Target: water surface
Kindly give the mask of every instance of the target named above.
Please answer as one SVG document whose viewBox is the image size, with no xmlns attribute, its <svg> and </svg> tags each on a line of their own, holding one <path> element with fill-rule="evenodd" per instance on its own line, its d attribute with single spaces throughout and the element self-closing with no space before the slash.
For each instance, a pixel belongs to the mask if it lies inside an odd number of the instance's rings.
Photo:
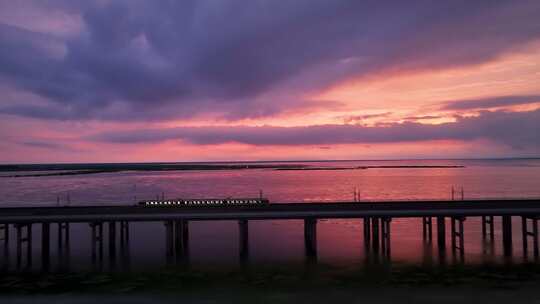
<svg viewBox="0 0 540 304">
<path fill-rule="evenodd" d="M 352 170 L 286 170 L 262 169 L 199 171 L 129 171 L 80 175 L 0 178 L 0 206 L 101 205 L 126 205 L 163 195 L 167 198 L 220 197 L 256 197 L 260 190 L 273 203 L 353 200 L 355 188 L 359 191 L 361 200 L 404 200 L 451 199 L 451 189 L 463 190 L 465 198 L 540 198 L 540 160 L 532 159 L 511 160 L 436 160 L 313 162 L 297 164 L 319 167 L 406 166 L 465 166 L 461 168 L 375 168 Z M 254 263 L 295 263 L 304 261 L 303 234 L 303 222 L 296 220 L 250 221 L 250 261 Z M 238 262 L 238 225 L 232 221 L 190 223 L 190 261 L 195 266 L 230 265 Z M 361 220 L 344 219 L 340 220 L 320 220 L 318 227 L 318 260 L 325 264 L 348 265 L 362 264 L 365 258 Z M 131 225 L 131 264 L 135 267 L 151 267 L 165 263 L 164 228 L 162 223 L 140 223 Z M 392 224 L 392 262 L 422 263 L 430 259 L 434 249 L 423 246 L 420 219 L 393 219 Z M 479 219 L 470 217 L 465 223 L 465 262 L 474 263 L 501 257 L 500 219 L 496 223 L 496 235 L 495 252 L 485 253 L 482 244 Z M 74 267 L 87 267 L 90 259 L 90 234 L 88 225 L 72 224 L 71 262 Z M 521 240 L 518 219 L 514 219 L 514 254 L 516 261 L 521 260 Z M 37 260 L 39 249 L 39 227 L 35 226 L 34 252 Z M 53 245 L 55 231 L 53 226 Z"/>
</svg>

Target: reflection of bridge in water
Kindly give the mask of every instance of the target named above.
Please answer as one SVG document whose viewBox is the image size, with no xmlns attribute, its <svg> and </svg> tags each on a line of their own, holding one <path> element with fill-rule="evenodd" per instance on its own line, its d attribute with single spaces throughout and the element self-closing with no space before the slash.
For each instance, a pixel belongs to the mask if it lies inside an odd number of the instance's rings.
<svg viewBox="0 0 540 304">
<path fill-rule="evenodd" d="M 447 221 L 449 221 L 451 249 L 454 258 L 463 259 L 465 250 L 464 244 L 465 232 L 463 223 L 467 217 L 480 217 L 482 221 L 482 237 L 485 243 L 493 244 L 495 219 L 501 217 L 502 240 L 504 256 L 511 257 L 513 248 L 512 231 L 512 217 L 521 217 L 523 255 L 527 257 L 531 243 L 533 256 L 538 259 L 539 254 L 537 221 L 540 214 L 540 199 L 519 199 L 513 200 L 414 201 L 392 202 L 354 202 L 271 204 L 244 206 L 210 206 L 182 207 L 106 206 L 0 208 L 0 235 L 4 264 L 7 268 L 9 264 L 10 247 L 13 242 L 10 238 L 10 229 L 15 229 L 16 267 L 19 271 L 32 266 L 32 226 L 41 225 L 41 265 L 44 270 L 49 270 L 51 245 L 51 224 L 58 235 L 57 240 L 59 264 L 69 259 L 70 237 L 70 223 L 88 223 L 90 227 L 91 251 L 92 262 L 96 265 L 102 265 L 104 256 L 104 242 L 106 242 L 110 266 L 114 265 L 119 255 L 122 262 L 129 260 L 129 238 L 137 236 L 129 233 L 130 222 L 165 222 L 166 255 L 169 261 L 184 262 L 189 258 L 189 221 L 238 220 L 241 261 L 246 261 L 249 256 L 249 220 L 270 220 L 299 219 L 304 221 L 304 235 L 306 256 L 314 259 L 317 255 L 317 219 L 346 219 L 357 218 L 363 221 L 365 250 L 370 256 L 388 258 L 391 254 L 391 223 L 393 218 L 422 218 L 423 238 L 428 245 L 435 237 L 440 258 L 444 259 L 447 247 Z"/>
</svg>

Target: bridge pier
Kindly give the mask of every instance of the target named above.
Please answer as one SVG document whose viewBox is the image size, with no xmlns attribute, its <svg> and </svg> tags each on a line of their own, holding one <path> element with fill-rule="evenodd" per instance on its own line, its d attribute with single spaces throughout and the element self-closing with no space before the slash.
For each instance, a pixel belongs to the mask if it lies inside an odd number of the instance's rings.
<svg viewBox="0 0 540 304">
<path fill-rule="evenodd" d="M 58 254 L 59 264 L 60 268 L 64 268 L 68 266 L 69 262 L 70 246 L 70 224 L 67 222 L 57 222 L 58 232 Z"/>
<path fill-rule="evenodd" d="M 391 218 L 388 218 L 384 217 L 386 218 L 381 218 L 381 224 L 382 236 L 381 234 L 382 240 L 382 252 L 385 257 L 390 257 L 391 249 L 391 245 L 390 247 L 391 242 L 390 235 L 390 229 L 391 225 L 390 224 L 392 220 Z"/>
<path fill-rule="evenodd" d="M 317 219 L 313 218 L 305 218 L 304 221 L 304 232 L 305 248 L 306 256 L 310 258 L 315 258 L 317 255 Z"/>
<path fill-rule="evenodd" d="M 173 247 L 174 245 L 174 241 L 173 237 L 174 235 L 173 231 L 174 227 L 173 221 L 167 221 L 164 223 L 165 227 L 165 247 L 167 262 L 170 263 L 172 262 L 172 258 L 174 257 L 174 251 Z"/>
<path fill-rule="evenodd" d="M 182 227 L 181 232 L 182 238 L 181 243 L 182 241 L 182 249 L 179 255 L 182 260 L 187 261 L 189 258 L 189 221 L 187 220 L 182 220 Z"/>
<path fill-rule="evenodd" d="M 111 220 L 108 224 L 108 234 L 109 234 L 108 238 L 108 242 L 109 258 L 110 265 L 113 269 L 116 265 L 116 222 Z"/>
<path fill-rule="evenodd" d="M 2 243 L 2 268 L 6 271 L 9 267 L 9 224 L 5 223 L 7 224 L 0 224 L 0 240 Z"/>
<path fill-rule="evenodd" d="M 446 252 L 446 232 L 445 217 L 443 216 L 438 216 L 437 219 L 437 243 L 439 251 L 440 254 L 444 255 Z"/>
<path fill-rule="evenodd" d="M 364 219 L 364 231 L 365 251 L 368 256 L 373 255 L 377 257 L 381 254 L 385 257 L 389 257 L 391 252 L 390 239 L 390 224 L 392 220 L 390 217 L 368 217 Z"/>
<path fill-rule="evenodd" d="M 91 251 L 92 263 L 94 267 L 99 266 L 101 268 L 103 261 L 103 222 L 95 222 L 90 224 L 91 230 Z"/>
<path fill-rule="evenodd" d="M 372 219 L 371 217 L 372 230 L 372 234 L 371 239 L 372 243 L 371 248 L 372 252 L 376 255 L 378 255 L 380 247 L 379 248 L 380 244 L 379 225 L 379 218 L 375 217 L 373 217 Z"/>
<path fill-rule="evenodd" d="M 173 223 L 174 227 L 173 229 L 174 237 L 173 236 L 174 242 L 174 254 L 176 258 L 177 261 L 180 261 L 184 256 L 185 251 L 184 247 L 186 244 L 185 245 L 184 234 L 184 229 L 185 221 L 181 220 L 178 220 Z"/>
<path fill-rule="evenodd" d="M 125 221 L 120 221 L 120 256 L 122 260 L 122 265 L 125 267 L 129 266 L 130 262 L 129 233 L 129 222 Z"/>
<path fill-rule="evenodd" d="M 461 261 L 464 261 L 464 225 L 465 217 L 451 217 L 451 234 L 452 252 L 455 259 L 457 257 L 456 252 L 457 250 L 459 253 L 459 257 Z"/>
<path fill-rule="evenodd" d="M 429 217 L 422 217 L 422 222 L 423 238 L 424 242 L 432 243 L 432 232 L 433 228 L 432 221 L 433 218 L 431 216 Z"/>
<path fill-rule="evenodd" d="M 17 235 L 17 270 L 21 270 L 22 264 L 23 244 L 26 243 L 26 263 L 25 268 L 30 269 L 32 265 L 32 224 L 15 224 Z M 22 235 L 26 230 L 26 236 Z"/>
<path fill-rule="evenodd" d="M 369 217 L 364 217 L 363 220 L 364 243 L 364 247 L 366 252 L 370 251 L 371 245 L 371 218 Z"/>
<path fill-rule="evenodd" d="M 239 254 L 240 260 L 241 262 L 245 262 L 248 260 L 249 256 L 249 224 L 248 220 L 243 219 L 238 221 L 239 229 Z"/>
<path fill-rule="evenodd" d="M 41 256 L 42 270 L 46 272 L 48 272 L 50 268 L 50 224 L 48 223 L 42 223 L 41 248 Z"/>
<path fill-rule="evenodd" d="M 176 237 L 175 235 L 176 243 L 176 257 L 177 261 L 187 261 L 189 254 L 189 222 L 186 220 L 177 220 L 176 223 Z"/>
<path fill-rule="evenodd" d="M 530 217 L 522 216 L 522 233 L 523 251 L 523 255 L 526 260 L 529 254 L 528 249 L 528 239 L 530 236 L 533 240 L 533 249 L 534 259 L 537 260 L 539 259 L 539 255 L 538 232 L 538 217 Z M 532 220 L 531 221 L 532 227 L 532 231 L 529 231 L 528 226 L 528 219 Z"/>
<path fill-rule="evenodd" d="M 166 254 L 168 263 L 172 263 L 175 258 L 177 262 L 187 260 L 189 253 L 189 222 L 186 220 L 177 220 L 173 221 L 165 221 L 166 233 Z"/>
<path fill-rule="evenodd" d="M 446 264 L 446 255 L 447 257 L 446 248 L 446 220 L 444 216 L 437 216 L 436 220 L 437 230 L 437 241 L 438 255 L 439 263 L 442 265 Z"/>
<path fill-rule="evenodd" d="M 503 215 L 502 217 L 502 221 L 503 243 L 503 253 L 505 257 L 510 257 L 512 254 L 512 229 L 511 216 L 509 215 Z"/>
<path fill-rule="evenodd" d="M 483 241 L 486 241 L 489 236 L 489 241 L 492 242 L 494 241 L 494 217 L 492 216 L 482 216 L 482 237 Z"/>
</svg>

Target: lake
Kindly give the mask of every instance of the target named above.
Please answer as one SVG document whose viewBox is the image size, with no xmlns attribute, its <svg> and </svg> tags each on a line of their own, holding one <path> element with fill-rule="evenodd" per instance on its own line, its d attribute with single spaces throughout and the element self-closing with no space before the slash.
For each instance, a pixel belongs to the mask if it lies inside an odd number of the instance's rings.
<svg viewBox="0 0 540 304">
<path fill-rule="evenodd" d="M 93 174 L 28 177 L 0 177 L 0 206 L 109 205 L 129 205 L 141 200 L 159 197 L 180 198 L 258 197 L 260 190 L 272 203 L 352 201 L 357 188 L 361 201 L 451 199 L 451 188 L 457 189 L 456 198 L 460 198 L 462 188 L 466 199 L 501 198 L 540 198 L 540 159 L 511 159 L 507 160 L 411 160 L 389 161 L 285 162 L 286 165 L 295 164 L 330 170 L 277 170 L 273 168 L 260 169 L 163 171 L 125 171 Z M 303 263 L 304 257 L 303 221 L 294 220 L 250 221 L 250 262 L 264 264 Z M 190 262 L 193 267 L 218 267 L 238 264 L 238 223 L 230 221 L 215 222 L 190 222 Z M 353 219 L 338 220 L 320 220 L 318 227 L 318 261 L 325 264 L 338 265 L 361 265 L 365 260 L 362 221 Z M 148 268 L 165 265 L 165 229 L 163 223 L 138 223 L 131 225 L 130 260 L 132 267 Z M 427 247 L 422 242 L 421 219 L 393 219 L 392 224 L 392 263 L 423 263 L 432 259 L 435 248 Z M 502 254 L 500 219 L 496 219 L 494 252 L 485 252 L 481 237 L 480 219 L 468 218 L 465 222 L 465 262 L 470 263 L 499 260 Z M 88 268 L 90 259 L 90 229 L 87 224 L 71 224 L 71 266 L 77 268 Z M 516 262 L 521 260 L 521 230 L 514 229 L 514 254 Z M 34 226 L 36 238 L 34 247 L 35 261 L 39 261 L 39 228 Z M 353 167 L 367 167 L 367 169 L 333 170 Z M 515 228 L 521 224 L 515 217 Z M 17 174 L 32 174 L 32 172 L 17 172 Z M 53 230 L 53 244 L 56 229 L 54 225 Z M 14 172 L 1 172 L 5 176 Z M 247 168 L 254 163 L 246 163 Z"/>
</svg>

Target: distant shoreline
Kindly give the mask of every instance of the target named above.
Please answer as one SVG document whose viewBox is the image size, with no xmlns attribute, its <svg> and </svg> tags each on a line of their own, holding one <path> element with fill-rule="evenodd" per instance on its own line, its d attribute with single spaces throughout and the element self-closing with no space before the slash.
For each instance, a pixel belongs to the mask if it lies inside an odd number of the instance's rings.
<svg viewBox="0 0 540 304">
<path fill-rule="evenodd" d="M 49 176 L 72 175 L 121 172 L 128 171 L 204 171 L 227 170 L 264 169 L 282 169 L 286 168 L 293 169 L 299 169 L 307 166 L 299 164 L 277 164 L 273 165 L 269 164 L 195 164 L 64 164 L 57 164 L 53 165 L 18 165 L 0 166 L 0 172 L 17 172 L 26 171 L 30 172 L 49 171 L 62 171 L 56 172 L 34 173 L 6 175 L 1 177 L 30 177 Z"/>
<path fill-rule="evenodd" d="M 286 171 L 307 170 L 305 171 L 330 170 L 354 170 L 375 169 L 413 169 L 417 168 L 420 169 L 427 168 L 431 169 L 440 168 L 466 168 L 462 165 L 405 165 L 387 166 L 381 165 L 383 166 L 368 166 L 346 167 L 315 167 L 293 168 L 277 168 L 276 170 Z"/>
<path fill-rule="evenodd" d="M 0 166 L 0 172 L 29 172 L 27 173 L 0 176 L 5 178 L 55 176 L 78 175 L 132 171 L 206 171 L 229 170 L 266 169 L 271 169 L 281 171 L 327 171 L 350 170 L 381 169 L 421 169 L 452 168 L 463 168 L 466 166 L 460 165 L 381 165 L 366 166 L 344 167 L 314 167 L 302 164 L 199 164 L 99 164 L 69 164 L 65 165 L 18 165 Z M 35 173 L 40 171 L 44 173 Z"/>
</svg>

